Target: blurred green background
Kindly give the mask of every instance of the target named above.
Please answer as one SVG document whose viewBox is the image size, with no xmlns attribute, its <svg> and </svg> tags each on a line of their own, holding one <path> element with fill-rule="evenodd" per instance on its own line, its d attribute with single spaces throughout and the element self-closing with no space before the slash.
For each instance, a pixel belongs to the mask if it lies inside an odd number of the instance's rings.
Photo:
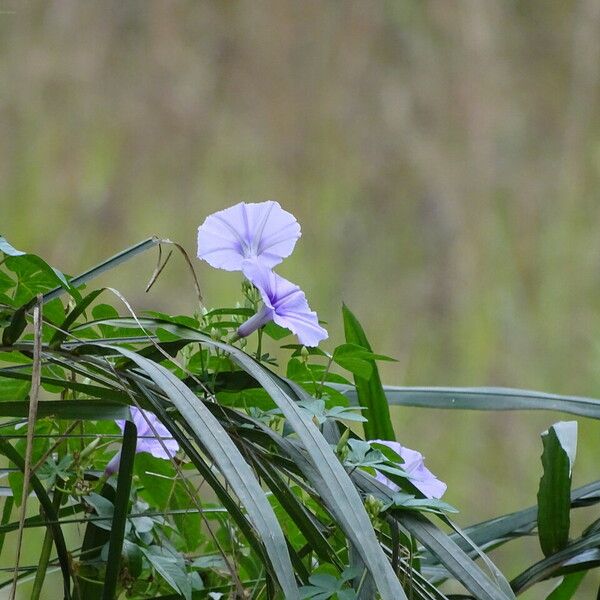
<svg viewBox="0 0 600 600">
<path fill-rule="evenodd" d="M 386 383 L 414 385 L 504 385 L 600 397 L 600 25 L 599 0 L 489 1 L 479 0 L 315 1 L 78 1 L 0 1 L 0 228 L 15 246 L 41 254 L 58 267 L 73 274 L 153 233 L 179 241 L 194 255 L 196 228 L 209 213 L 237 202 L 276 199 L 303 224 L 303 239 L 279 271 L 303 287 L 337 343 L 341 340 L 340 305 L 344 300 L 363 322 L 376 350 L 395 356 L 399 362 L 382 369 Z M 393 410 L 400 441 L 425 453 L 430 467 L 449 484 L 447 500 L 461 508 L 461 525 L 534 503 L 540 472 L 540 432 L 561 416 L 548 413 L 451 414 L 437 411 Z M 121 289 L 137 309 L 158 308 L 173 313 L 192 311 L 195 293 L 183 261 L 175 258 L 149 296 L 142 291 L 154 267 L 154 255 L 138 259 L 101 282 Z M 573 479 L 578 484 L 598 477 L 599 426 L 581 419 L 580 451 Z M 239 277 L 196 264 L 208 305 L 237 301 Z M 528 547 L 495 554 L 510 577 L 539 551 L 533 540 Z M 581 597 L 598 587 L 598 574 L 593 572 Z"/>
</svg>

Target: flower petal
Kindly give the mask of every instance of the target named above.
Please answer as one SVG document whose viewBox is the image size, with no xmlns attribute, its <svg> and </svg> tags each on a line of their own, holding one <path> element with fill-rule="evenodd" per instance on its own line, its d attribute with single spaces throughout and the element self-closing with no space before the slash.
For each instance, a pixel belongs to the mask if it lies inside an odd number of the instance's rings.
<svg viewBox="0 0 600 600">
<path fill-rule="evenodd" d="M 240 203 L 208 216 L 198 230 L 198 257 L 206 261 L 214 267 L 232 271 L 241 270 L 243 260 L 254 257 L 267 267 L 273 267 L 291 254 L 300 235 L 300 227 L 293 215 L 285 210 L 274 200 L 260 203 Z"/>
<path fill-rule="evenodd" d="M 328 332 L 319 325 L 317 312 L 311 311 L 303 291 L 296 285 L 265 267 L 257 261 L 245 261 L 242 268 L 245 276 L 257 287 L 266 306 L 273 309 L 273 322 L 292 331 L 303 345 L 314 347 L 321 341 L 328 338 Z"/>
<path fill-rule="evenodd" d="M 409 480 L 428 498 L 441 498 L 447 489 L 447 485 L 436 477 L 431 471 L 425 467 L 423 455 L 418 451 L 402 446 L 397 442 L 377 439 L 369 441 L 372 442 L 382 444 L 392 449 L 404 459 L 404 463 L 400 466 L 407 472 Z M 378 471 L 375 478 L 395 491 L 399 491 L 399 487 L 384 475 Z"/>
</svg>

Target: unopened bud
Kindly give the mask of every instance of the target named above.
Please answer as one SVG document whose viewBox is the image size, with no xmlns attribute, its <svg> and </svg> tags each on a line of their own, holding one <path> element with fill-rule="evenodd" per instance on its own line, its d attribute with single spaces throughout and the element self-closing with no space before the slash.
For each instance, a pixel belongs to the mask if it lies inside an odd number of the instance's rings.
<svg viewBox="0 0 600 600">
<path fill-rule="evenodd" d="M 307 363 L 310 355 L 308 349 L 304 346 L 303 345 L 300 351 L 300 356 L 303 363 Z"/>
<path fill-rule="evenodd" d="M 376 519 L 382 511 L 384 505 L 381 499 L 377 498 L 369 493 L 365 500 L 365 508 L 367 512 L 372 519 Z"/>
</svg>

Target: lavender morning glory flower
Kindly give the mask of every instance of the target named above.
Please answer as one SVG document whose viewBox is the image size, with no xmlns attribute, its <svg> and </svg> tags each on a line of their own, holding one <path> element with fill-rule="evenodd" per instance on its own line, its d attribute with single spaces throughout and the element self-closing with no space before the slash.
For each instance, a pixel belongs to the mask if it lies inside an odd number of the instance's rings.
<svg viewBox="0 0 600 600">
<path fill-rule="evenodd" d="M 137 429 L 138 438 L 136 448 L 136 453 L 147 452 L 158 458 L 168 459 L 174 456 L 179 449 L 177 441 L 172 438 L 171 434 L 152 412 L 139 409 L 135 407 L 130 408 L 132 419 Z M 121 453 L 120 450 L 111 460 L 108 464 L 105 470 L 106 474 L 111 475 L 118 471 Z M 125 428 L 125 420 L 116 420 L 117 425 L 123 432 Z M 161 441 L 155 437 L 156 433 L 161 438 L 168 438 Z"/>
<path fill-rule="evenodd" d="M 319 325 L 316 312 L 311 311 L 304 293 L 298 286 L 278 275 L 256 261 L 245 261 L 243 265 L 244 275 L 258 288 L 264 304 L 257 314 L 253 316 L 240 326 L 237 333 L 239 337 L 245 337 L 272 320 L 277 324 L 290 330 L 297 336 L 301 344 L 311 347 L 317 346 L 319 342 L 329 337 L 327 331 Z"/>
<path fill-rule="evenodd" d="M 428 498 L 441 498 L 447 489 L 447 485 L 439 479 L 425 467 L 423 455 L 417 451 L 404 447 L 400 443 L 384 440 L 377 439 L 369 441 L 372 443 L 378 443 L 386 446 L 390 448 L 404 459 L 404 463 L 400 466 L 406 472 L 411 483 L 418 489 Z M 398 491 L 399 487 L 384 475 L 377 470 L 376 479 L 389 487 L 394 491 Z"/>
<path fill-rule="evenodd" d="M 297 240 L 300 236 L 300 226 L 293 215 L 286 211 L 274 200 L 260 203 L 246 203 L 242 202 L 208 216 L 198 230 L 198 257 L 206 261 L 213 267 L 231 271 L 241 270 L 243 261 L 247 259 L 255 259 L 266 267 L 272 268 L 292 253 Z"/>
</svg>

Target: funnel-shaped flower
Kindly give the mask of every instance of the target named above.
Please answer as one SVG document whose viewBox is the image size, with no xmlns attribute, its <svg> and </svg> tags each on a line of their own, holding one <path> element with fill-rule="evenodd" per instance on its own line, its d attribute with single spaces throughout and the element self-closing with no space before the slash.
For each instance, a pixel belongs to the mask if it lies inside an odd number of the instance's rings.
<svg viewBox="0 0 600 600">
<path fill-rule="evenodd" d="M 377 439 L 369 441 L 372 443 L 378 443 L 386 446 L 390 448 L 404 459 L 404 463 L 400 466 L 406 472 L 411 483 L 418 489 L 428 498 L 441 498 L 447 489 L 447 485 L 441 481 L 430 471 L 425 467 L 423 455 L 417 451 L 407 448 L 396 442 Z M 384 475 L 377 470 L 376 479 L 389 487 L 394 491 L 398 491 L 399 487 Z"/>
<path fill-rule="evenodd" d="M 174 456 L 179 449 L 177 441 L 173 439 L 170 433 L 167 429 L 152 412 L 130 407 L 132 419 L 137 429 L 138 438 L 136 448 L 136 453 L 147 452 L 157 458 L 168 459 Z M 121 453 L 120 450 L 111 460 L 104 471 L 109 475 L 116 473 L 118 470 Z M 125 420 L 115 420 L 117 424 L 123 432 L 125 428 Z M 160 440 L 156 438 L 156 435 L 165 439 Z"/>
<path fill-rule="evenodd" d="M 198 257 L 206 261 L 213 267 L 231 271 L 241 270 L 243 261 L 247 259 L 253 259 L 265 266 L 271 268 L 278 264 L 292 253 L 297 240 L 300 236 L 300 226 L 293 215 L 286 211 L 274 200 L 260 203 L 246 203 L 242 202 L 208 216 L 198 230 Z"/>
<path fill-rule="evenodd" d="M 290 330 L 297 336 L 301 344 L 311 347 L 317 346 L 319 342 L 329 337 L 327 331 L 319 325 L 316 312 L 311 311 L 304 293 L 298 286 L 273 272 L 256 261 L 245 261 L 243 267 L 244 275 L 259 289 L 264 305 L 254 316 L 240 326 L 238 330 L 238 337 L 245 337 L 272 320 L 277 324 Z"/>
</svg>

